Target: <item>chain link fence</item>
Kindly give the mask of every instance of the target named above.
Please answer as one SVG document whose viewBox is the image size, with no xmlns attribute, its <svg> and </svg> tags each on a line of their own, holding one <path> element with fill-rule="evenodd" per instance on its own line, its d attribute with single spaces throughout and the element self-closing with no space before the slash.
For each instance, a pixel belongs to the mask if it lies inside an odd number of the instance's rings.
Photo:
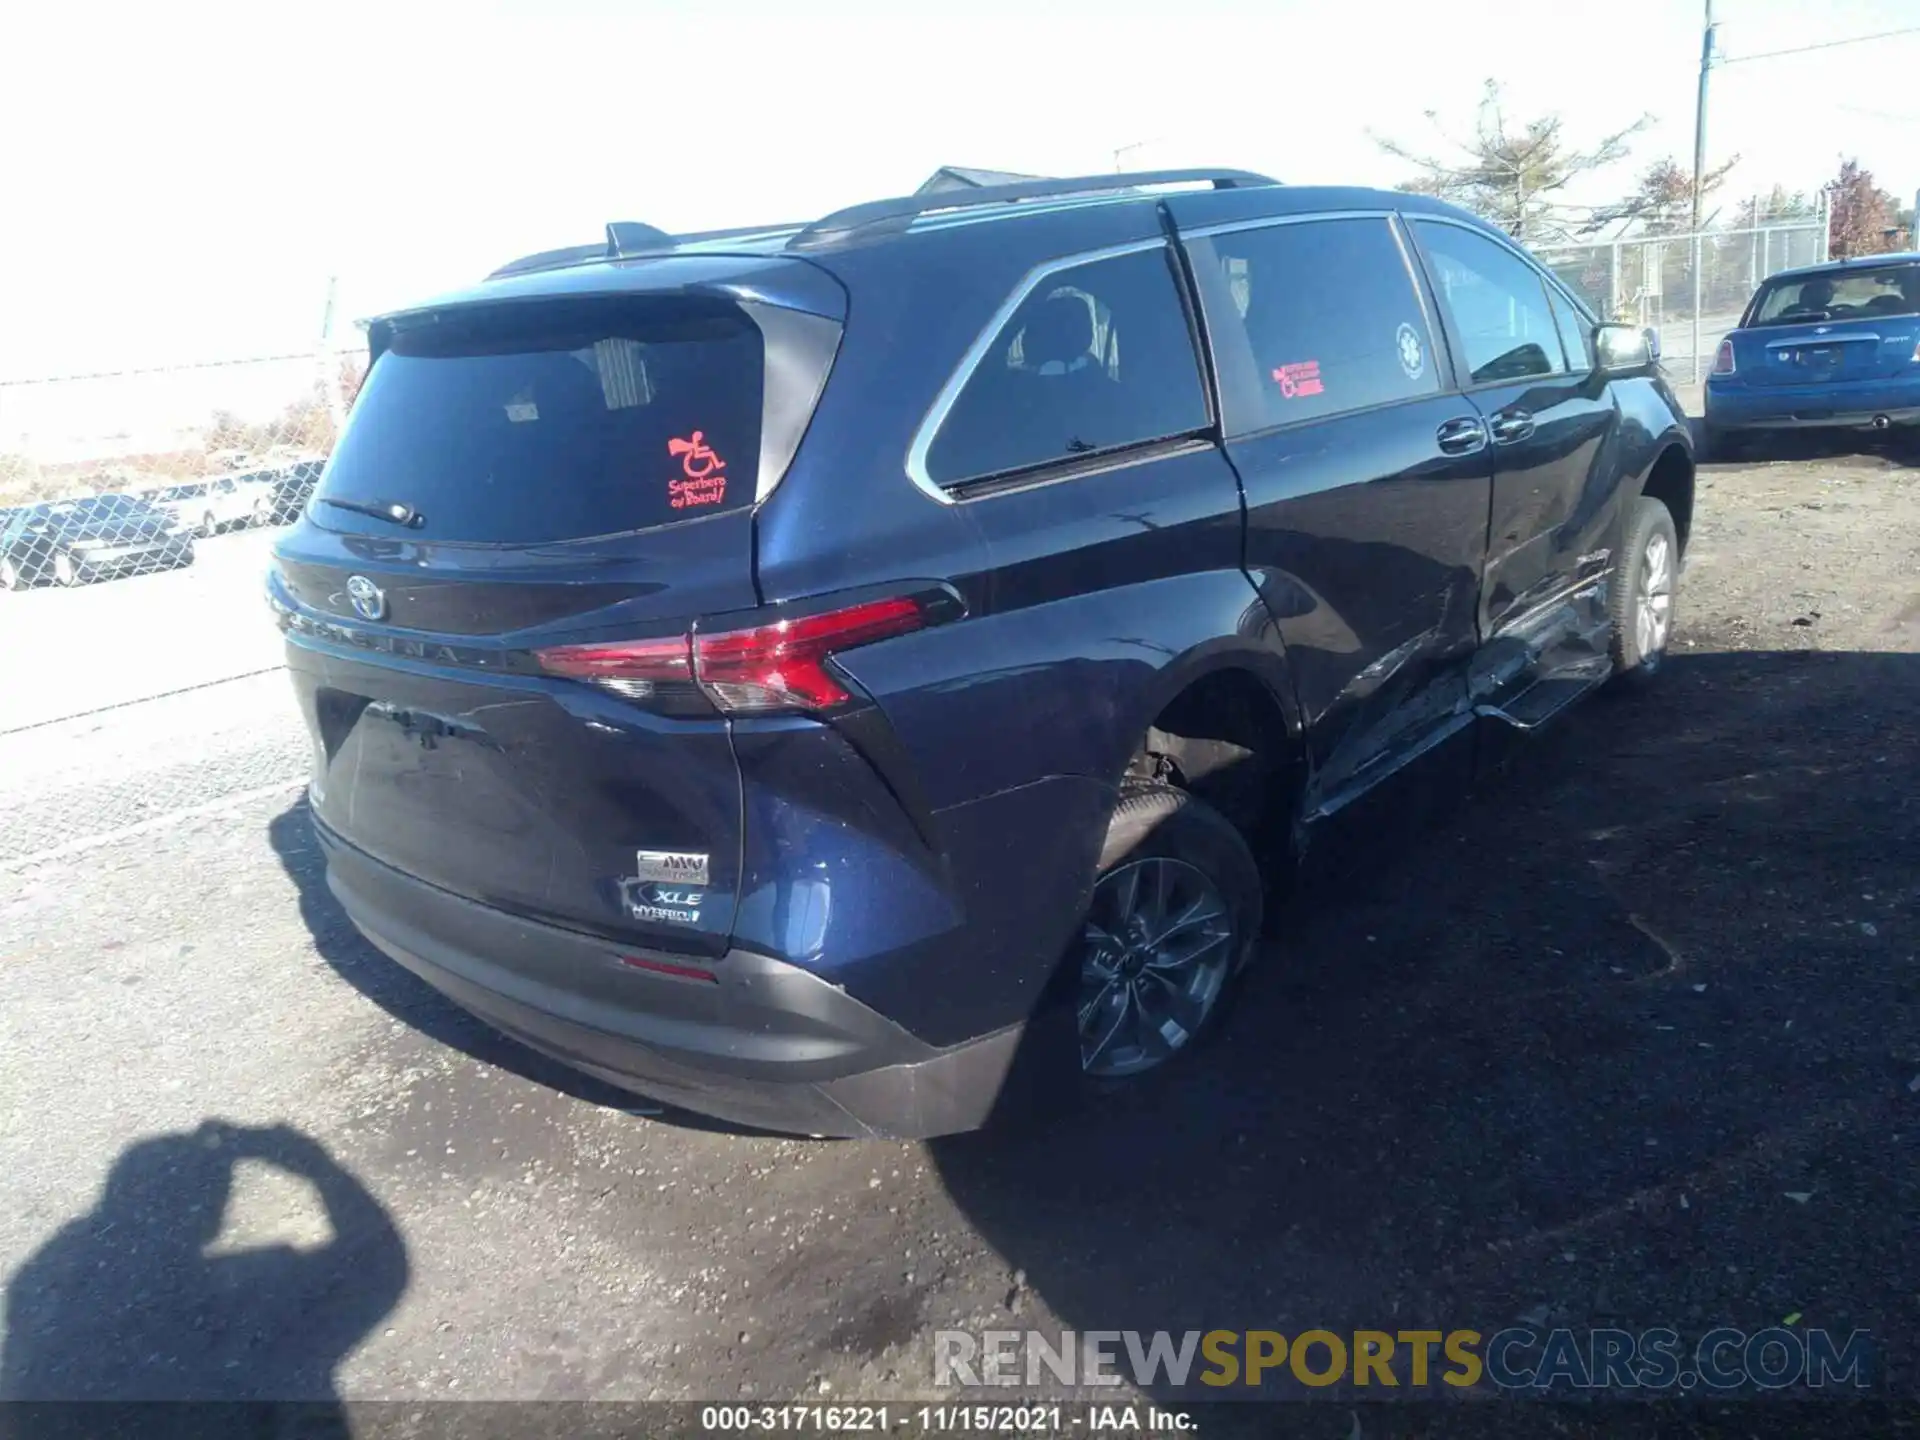
<svg viewBox="0 0 1920 1440">
<path fill-rule="evenodd" d="M 1618 240 L 1538 249 L 1537 256 L 1604 318 L 1654 328 L 1660 332 L 1664 362 L 1670 372 L 1693 381 L 1703 379 L 1721 339 L 1736 326 L 1748 300 L 1763 280 L 1780 271 L 1819 263 L 1827 258 L 1827 227 L 1823 219 L 1810 218 L 1748 228 Z"/>
<path fill-rule="evenodd" d="M 261 579 L 273 533 L 297 517 L 315 486 L 364 370 L 364 355 L 325 347 L 311 353 L 0 383 L 0 837 L 0 869 L 59 856 L 246 795 L 299 786 L 310 751 L 282 673 L 281 647 L 262 598 Z"/>
</svg>

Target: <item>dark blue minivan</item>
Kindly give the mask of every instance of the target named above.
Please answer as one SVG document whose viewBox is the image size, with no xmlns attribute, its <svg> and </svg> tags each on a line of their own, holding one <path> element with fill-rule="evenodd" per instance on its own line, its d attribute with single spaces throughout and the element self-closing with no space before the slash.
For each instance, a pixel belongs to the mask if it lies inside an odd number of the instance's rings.
<svg viewBox="0 0 1920 1440">
<path fill-rule="evenodd" d="M 314 749 L 310 803 L 335 895 L 378 947 L 505 1033 L 620 1086 L 743 1123 L 808 1134 L 928 1136 L 983 1124 L 1014 1067 L 1068 1089 L 1149 1084 L 1217 1021 L 1282 886 L 1464 787 L 1500 736 L 1536 727 L 1610 678 L 1646 680 L 1664 656 L 1694 496 L 1689 432 L 1643 332 L 1602 323 L 1507 237 L 1447 205 L 1407 194 L 1284 186 L 1237 171 L 1191 171 L 1030 182 L 862 204 L 807 225 L 681 237 L 622 222 L 600 244 L 528 257 L 469 290 L 373 322 L 371 372 L 311 504 L 276 546 L 269 588 Z"/>
</svg>

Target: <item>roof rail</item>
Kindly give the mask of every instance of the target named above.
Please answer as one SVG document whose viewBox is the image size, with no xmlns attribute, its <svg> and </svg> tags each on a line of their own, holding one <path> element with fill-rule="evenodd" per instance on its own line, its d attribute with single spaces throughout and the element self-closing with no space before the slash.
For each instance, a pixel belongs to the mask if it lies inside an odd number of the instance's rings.
<svg viewBox="0 0 1920 1440">
<path fill-rule="evenodd" d="M 863 203 L 840 209 L 804 227 L 786 243 L 789 250 L 803 250 L 829 244 L 862 231 L 878 229 L 903 230 L 922 214 L 1065 196 L 1109 193 L 1148 186 L 1207 182 L 1217 189 L 1277 185 L 1279 181 L 1253 172 L 1224 169 L 1183 169 L 1094 175 L 942 191 Z"/>
</svg>

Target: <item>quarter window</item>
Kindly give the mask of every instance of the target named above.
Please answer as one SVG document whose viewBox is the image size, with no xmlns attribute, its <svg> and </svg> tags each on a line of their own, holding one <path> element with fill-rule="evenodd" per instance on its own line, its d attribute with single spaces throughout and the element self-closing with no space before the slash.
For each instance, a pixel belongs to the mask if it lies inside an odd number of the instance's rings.
<svg viewBox="0 0 1920 1440">
<path fill-rule="evenodd" d="M 1091 261 L 1054 272 L 1034 286 L 976 363 L 929 447 L 926 462 L 928 479 L 947 485 L 1202 430 L 1209 424 L 1208 406 L 1188 323 L 1164 246 Z"/>
<path fill-rule="evenodd" d="M 1586 373 L 1594 367 L 1588 344 L 1589 327 L 1587 321 L 1564 296 L 1549 288 L 1549 298 L 1569 369 L 1576 373 Z"/>
<path fill-rule="evenodd" d="M 1553 374 L 1563 369 L 1559 335 L 1540 276 L 1514 253 L 1486 237 L 1456 225 L 1416 220 L 1415 225 L 1432 266 L 1434 282 L 1462 340 L 1464 367 L 1472 384 L 1520 380 Z"/>
<path fill-rule="evenodd" d="M 1232 313 L 1208 315 L 1216 345 L 1243 347 L 1255 378 L 1253 414 L 1229 414 L 1229 428 L 1241 433 L 1434 394 L 1440 386 L 1428 322 L 1403 250 L 1387 217 L 1361 217 L 1307 221 L 1219 234 L 1208 241 L 1224 285 L 1210 290 L 1217 310 L 1230 300 Z"/>
</svg>

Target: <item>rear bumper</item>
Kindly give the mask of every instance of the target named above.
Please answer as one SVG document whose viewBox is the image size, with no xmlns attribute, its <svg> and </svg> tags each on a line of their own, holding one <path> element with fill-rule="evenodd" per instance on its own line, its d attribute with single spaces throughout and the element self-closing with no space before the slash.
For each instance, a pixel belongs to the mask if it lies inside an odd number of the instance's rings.
<svg viewBox="0 0 1920 1440">
<path fill-rule="evenodd" d="M 1866 381 L 1843 385 L 1756 387 L 1708 382 L 1705 392 L 1705 420 L 1714 429 L 1872 428 L 1881 423 L 1903 425 L 1920 423 L 1920 378 L 1909 376 L 1892 380 Z"/>
<path fill-rule="evenodd" d="M 933 1048 L 840 989 L 803 968 L 740 949 L 710 963 L 631 947 L 518 917 L 429 886 L 372 859 L 316 822 L 332 890 L 358 928 L 382 951 L 474 1015 L 533 1048 L 615 1085 L 733 1123 L 818 1136 L 923 1138 L 977 1128 L 988 1117 L 1020 1039 L 1020 1025 L 943 1049 Z M 632 961 L 654 960 L 698 973 L 687 977 L 636 968 Z"/>
</svg>

